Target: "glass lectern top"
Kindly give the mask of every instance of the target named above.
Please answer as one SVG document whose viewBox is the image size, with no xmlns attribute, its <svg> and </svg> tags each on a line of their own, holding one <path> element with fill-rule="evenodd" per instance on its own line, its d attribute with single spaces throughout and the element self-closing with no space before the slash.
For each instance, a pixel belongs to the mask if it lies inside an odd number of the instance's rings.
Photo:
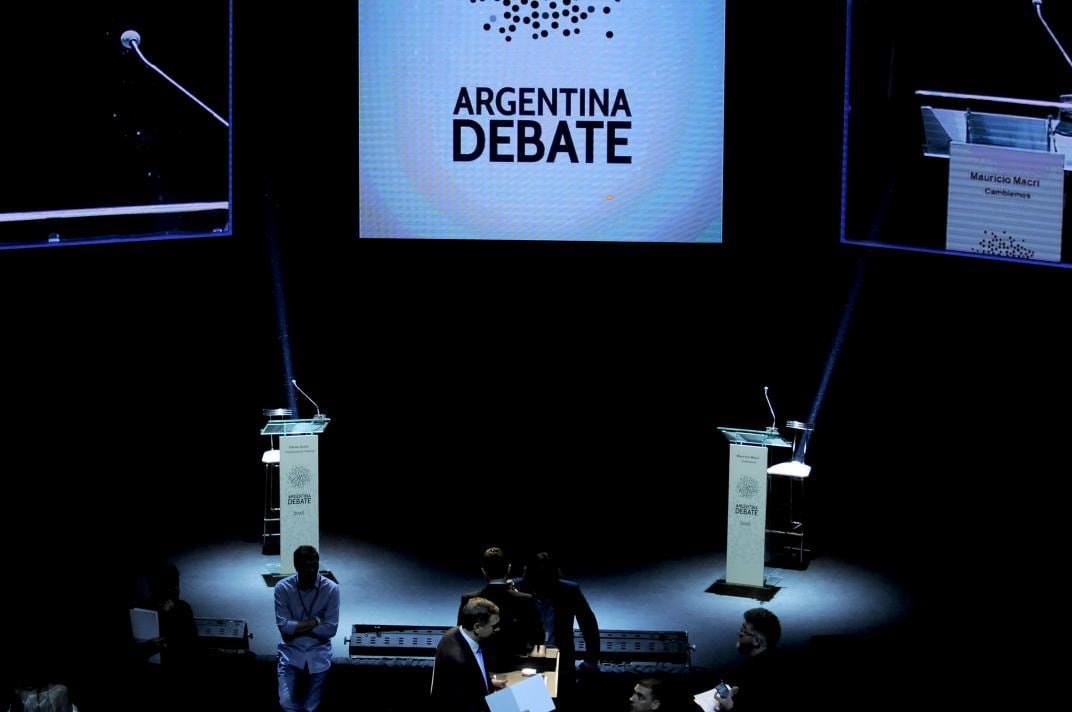
<svg viewBox="0 0 1072 712">
<path fill-rule="evenodd" d="M 719 429 L 730 443 L 737 444 L 792 448 L 792 444 L 784 439 L 777 431 L 719 427 Z"/>
<path fill-rule="evenodd" d="M 324 431 L 331 420 L 326 415 L 309 419 L 292 419 L 270 420 L 265 424 L 261 431 L 261 435 L 274 436 L 309 434 L 318 434 Z"/>
<path fill-rule="evenodd" d="M 1050 132 L 1051 123 L 1049 119 L 947 109 L 923 106 L 921 110 L 924 135 L 923 153 L 928 156 L 949 158 L 950 142 L 981 144 L 1050 152 Z"/>
</svg>

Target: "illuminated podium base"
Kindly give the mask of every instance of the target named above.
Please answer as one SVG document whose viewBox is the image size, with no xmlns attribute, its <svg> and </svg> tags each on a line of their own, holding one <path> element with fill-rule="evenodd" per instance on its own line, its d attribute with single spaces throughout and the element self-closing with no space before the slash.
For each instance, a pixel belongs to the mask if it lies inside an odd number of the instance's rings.
<svg viewBox="0 0 1072 712">
<path fill-rule="evenodd" d="M 706 592 L 718 595 L 724 595 L 754 599 L 763 602 L 770 601 L 780 589 L 780 587 L 771 585 L 755 586 L 727 582 L 723 579 L 719 579 L 706 589 Z"/>
</svg>

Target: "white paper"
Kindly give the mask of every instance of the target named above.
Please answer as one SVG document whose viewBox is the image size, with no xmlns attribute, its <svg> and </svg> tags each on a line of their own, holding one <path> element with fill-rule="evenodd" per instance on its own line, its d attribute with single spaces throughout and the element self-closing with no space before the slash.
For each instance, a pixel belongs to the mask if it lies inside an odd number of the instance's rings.
<svg viewBox="0 0 1072 712">
<path fill-rule="evenodd" d="M 133 636 L 136 641 L 143 642 L 159 637 L 160 633 L 158 613 L 154 610 L 133 608 L 129 611 Z M 150 657 L 148 663 L 160 664 L 160 654 L 157 653 Z"/>
<path fill-rule="evenodd" d="M 697 705 L 705 712 L 714 712 L 717 710 L 715 698 L 716 688 L 711 688 L 713 689 L 696 694 L 693 698 Z"/>
<path fill-rule="evenodd" d="M 491 712 L 553 712 L 555 707 L 541 675 L 526 678 L 520 682 L 498 691 L 486 697 Z"/>
</svg>

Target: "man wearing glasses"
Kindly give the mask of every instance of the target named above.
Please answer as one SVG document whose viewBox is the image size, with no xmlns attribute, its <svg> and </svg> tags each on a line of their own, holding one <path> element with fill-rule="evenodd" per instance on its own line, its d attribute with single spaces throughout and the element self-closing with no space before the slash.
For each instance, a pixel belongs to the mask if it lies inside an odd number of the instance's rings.
<svg viewBox="0 0 1072 712">
<path fill-rule="evenodd" d="M 747 659 L 734 676 L 735 684 L 731 687 L 719 685 L 715 699 L 717 711 L 728 712 L 740 705 L 740 712 L 764 712 L 791 708 L 800 702 L 799 692 L 792 683 L 786 661 L 777 649 L 781 634 L 781 625 L 777 616 L 767 608 L 754 608 L 745 610 L 736 645 L 737 651 Z"/>
</svg>

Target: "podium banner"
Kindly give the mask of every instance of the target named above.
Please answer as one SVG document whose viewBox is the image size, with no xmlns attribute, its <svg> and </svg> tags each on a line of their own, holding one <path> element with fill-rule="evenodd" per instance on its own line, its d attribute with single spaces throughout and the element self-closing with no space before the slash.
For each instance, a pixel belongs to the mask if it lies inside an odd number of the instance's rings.
<svg viewBox="0 0 1072 712">
<path fill-rule="evenodd" d="M 319 549 L 318 451 L 318 435 L 301 435 L 280 437 L 279 503 L 280 507 L 280 572 L 286 574 L 294 574 L 293 553 L 298 546 L 309 545 Z"/>
<path fill-rule="evenodd" d="M 764 565 L 767 487 L 767 447 L 730 443 L 726 576 L 725 582 L 760 587 L 764 585 Z"/>
<path fill-rule="evenodd" d="M 1061 261 L 1065 157 L 1061 154 L 996 146 L 951 142 L 946 245 L 948 250 L 1023 259 L 1056 262 Z"/>
</svg>

